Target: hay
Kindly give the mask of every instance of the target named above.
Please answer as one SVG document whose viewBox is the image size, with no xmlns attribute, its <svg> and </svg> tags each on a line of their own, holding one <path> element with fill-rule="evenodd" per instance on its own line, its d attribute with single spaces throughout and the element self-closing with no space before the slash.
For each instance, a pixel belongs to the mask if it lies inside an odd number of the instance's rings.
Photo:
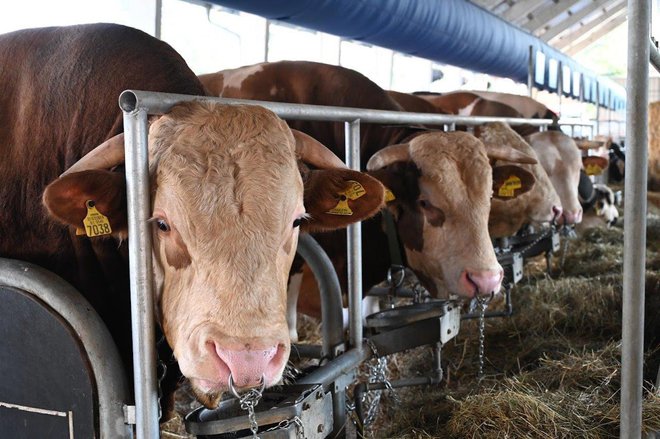
<svg viewBox="0 0 660 439">
<path fill-rule="evenodd" d="M 438 386 L 398 389 L 399 404 L 387 394 L 383 395 L 379 415 L 367 435 L 371 438 L 427 439 L 432 438 L 569 438 L 606 439 L 619 437 L 619 404 L 623 229 L 619 227 L 586 229 L 579 239 L 571 241 L 561 267 L 561 253 L 554 256 L 552 274 L 546 274 L 543 257 L 525 264 L 525 278 L 513 290 L 514 314 L 511 318 L 486 320 L 485 377 L 480 383 L 476 378 L 478 364 L 477 321 L 464 321 L 458 336 L 443 348 L 444 381 Z M 645 340 L 647 348 L 644 375 L 648 388 L 654 382 L 660 362 L 660 216 L 653 210 L 647 220 L 647 254 Z M 419 348 L 389 357 L 388 379 L 429 375 L 432 362 L 430 348 Z M 643 432 L 660 431 L 660 395 L 645 391 L 643 422 Z M 306 343 L 320 343 L 320 324 L 313 319 L 300 316 L 299 335 Z M 188 438 L 180 425 L 169 430 Z M 360 370 L 363 379 L 367 369 L 363 366 Z"/>
</svg>

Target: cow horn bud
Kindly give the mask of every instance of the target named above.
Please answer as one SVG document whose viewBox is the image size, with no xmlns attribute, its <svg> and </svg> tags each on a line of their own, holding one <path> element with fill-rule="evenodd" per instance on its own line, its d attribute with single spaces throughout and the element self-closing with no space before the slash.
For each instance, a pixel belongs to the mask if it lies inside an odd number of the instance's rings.
<svg viewBox="0 0 660 439">
<path fill-rule="evenodd" d="M 100 144 L 79 160 L 61 175 L 88 170 L 99 169 L 109 169 L 124 162 L 125 158 L 124 151 L 124 134 L 121 133 Z"/>
<path fill-rule="evenodd" d="M 327 169 L 334 168 L 347 169 L 347 167 L 332 151 L 312 137 L 297 130 L 292 129 L 291 131 L 296 142 L 296 152 L 302 161 L 312 165 L 320 169 Z"/>
<path fill-rule="evenodd" d="M 410 155 L 409 144 L 397 144 L 388 146 L 379 151 L 370 158 L 367 164 L 367 170 L 372 171 L 378 170 L 395 162 L 410 160 Z"/>
</svg>

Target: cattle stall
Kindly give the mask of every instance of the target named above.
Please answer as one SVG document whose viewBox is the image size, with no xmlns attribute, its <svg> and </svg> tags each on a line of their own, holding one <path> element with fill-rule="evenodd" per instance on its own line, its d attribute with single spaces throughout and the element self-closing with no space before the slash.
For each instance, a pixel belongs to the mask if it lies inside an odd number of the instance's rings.
<svg viewBox="0 0 660 439">
<path fill-rule="evenodd" d="M 639 314 L 643 315 L 644 268 L 645 224 L 643 213 L 646 209 L 646 157 L 644 153 L 647 135 L 646 116 L 648 61 L 659 70 L 658 49 L 647 41 L 649 11 L 644 2 L 630 2 L 631 21 L 643 25 L 629 30 L 629 79 L 627 91 L 628 97 L 626 139 L 629 152 L 629 171 L 625 184 L 628 201 L 626 205 L 626 217 L 631 221 L 625 231 L 624 300 L 624 338 L 621 416 L 621 437 L 637 437 L 641 435 L 641 378 L 639 369 L 643 363 Z M 120 416 L 130 419 L 134 415 L 139 437 L 157 437 L 157 382 L 154 346 L 154 321 L 151 312 L 151 280 L 148 275 L 150 252 L 144 248 L 150 248 L 147 234 L 139 232 L 148 202 L 148 194 L 145 190 L 146 161 L 147 115 L 164 112 L 168 107 L 189 97 L 166 95 L 153 95 L 135 92 L 122 96 L 122 107 L 125 111 L 127 146 L 127 176 L 131 215 L 137 215 L 131 221 L 131 247 L 142 251 L 131 265 L 132 298 L 138 307 L 133 310 L 134 341 L 139 348 L 135 358 L 136 406 Z M 327 370 L 315 376 L 320 380 L 347 383 L 356 365 L 371 357 L 370 346 L 363 343 L 361 308 L 357 305 L 362 288 L 360 284 L 360 228 L 357 224 L 349 229 L 350 317 L 350 350 L 346 352 L 337 349 L 338 361 Z M 263 102 L 259 104 L 272 109 L 285 118 L 320 118 L 315 120 L 338 120 L 346 123 L 347 143 L 347 161 L 354 170 L 359 163 L 359 154 L 355 148 L 359 136 L 360 122 L 394 122 L 395 115 L 364 111 L 352 113 L 345 109 L 322 108 L 317 110 Z M 449 127 L 461 124 L 476 124 L 503 119 L 497 118 L 464 118 L 396 113 L 396 122 L 411 123 L 442 123 Z M 328 329 L 323 339 L 323 351 L 336 349 L 337 319 L 331 318 L 335 329 Z M 336 314 L 337 306 L 324 303 L 324 312 Z M 324 288 L 332 289 L 333 280 L 328 280 Z M 234 103 L 220 98 L 217 102 Z M 328 402 L 322 395 L 323 404 L 327 407 Z M 504 119 L 510 124 L 520 121 Z M 306 389 L 306 397 L 313 393 Z M 335 409 L 340 406 L 334 399 Z"/>
<path fill-rule="evenodd" d="M 498 121 L 514 124 L 527 124 L 543 128 L 552 122 L 548 119 L 530 119 L 454 116 L 315 106 L 193 96 L 137 91 L 125 91 L 120 98 L 120 106 L 124 112 L 125 136 L 127 155 L 127 187 L 132 206 L 149 206 L 147 191 L 139 188 L 147 182 L 147 115 L 162 114 L 176 103 L 197 100 L 229 104 L 252 104 L 264 106 L 285 119 L 314 120 L 344 122 L 346 129 L 346 155 L 348 165 L 354 169 L 359 168 L 359 123 L 389 123 L 451 125 L 461 124 L 471 126 Z M 412 320 L 413 324 L 405 333 L 381 334 L 366 342 L 362 334 L 361 281 L 361 255 L 360 224 L 350 226 L 348 235 L 349 281 L 349 350 L 308 376 L 296 381 L 300 384 L 322 383 L 324 388 L 335 389 L 334 410 L 334 426 L 343 425 L 345 416 L 342 409 L 344 388 L 354 380 L 356 367 L 372 356 L 384 355 L 408 349 L 414 345 L 436 343 L 442 340 L 417 339 L 412 343 L 395 343 L 397 339 L 410 340 L 420 333 L 420 324 L 429 324 L 426 320 Z M 134 344 L 145 348 L 136 350 L 134 363 L 152 372 L 148 375 L 136 375 L 135 389 L 138 437 L 150 437 L 157 425 L 157 400 L 154 347 L 147 340 L 153 340 L 153 324 L 152 305 L 148 298 L 135 300 L 140 309 L 133 312 L 138 319 L 134 324 L 134 330 L 143 332 L 134 336 Z M 132 295 L 149 296 L 151 264 L 150 253 L 142 251 L 132 261 L 133 276 Z M 129 233 L 137 244 L 150 249 L 146 225 L 147 212 L 143 209 L 129 209 Z M 434 325 L 446 326 L 454 336 L 458 331 L 456 320 L 457 307 L 442 303 L 435 311 Z M 215 426 L 222 425 L 214 415 L 198 414 L 198 420 L 208 419 Z M 196 432 L 209 432 L 208 428 L 193 426 Z M 437 326 L 433 333 L 443 336 Z M 411 384 L 428 383 L 424 381 Z"/>
</svg>

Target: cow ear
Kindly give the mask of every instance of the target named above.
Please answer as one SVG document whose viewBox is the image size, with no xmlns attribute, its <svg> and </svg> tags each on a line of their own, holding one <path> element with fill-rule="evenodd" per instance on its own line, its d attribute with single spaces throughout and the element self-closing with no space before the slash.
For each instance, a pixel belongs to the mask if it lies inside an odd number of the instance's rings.
<svg viewBox="0 0 660 439">
<path fill-rule="evenodd" d="M 512 165 L 497 166 L 492 168 L 493 182 L 493 197 L 504 201 L 513 199 L 527 192 L 532 189 L 535 183 L 535 178 L 532 173 L 520 167 Z"/>
<path fill-rule="evenodd" d="M 108 235 L 108 229 L 112 235 L 127 235 L 126 187 L 124 174 L 105 170 L 88 170 L 64 175 L 48 185 L 43 193 L 43 202 L 49 213 L 53 218 L 62 223 L 79 229 L 79 233 L 92 237 Z M 105 227 L 106 219 L 109 227 Z"/>
<path fill-rule="evenodd" d="M 312 170 L 307 173 L 304 183 L 304 204 L 310 219 L 302 224 L 303 231 L 310 232 L 326 231 L 344 228 L 351 224 L 369 218 L 377 213 L 384 205 L 385 190 L 382 184 L 376 179 L 364 173 L 347 169 L 326 169 L 322 170 Z"/>
<path fill-rule="evenodd" d="M 585 171 L 587 175 L 592 176 L 599 175 L 607 168 L 609 164 L 609 160 L 607 158 L 599 156 L 587 156 L 582 158 L 583 166 Z"/>
</svg>

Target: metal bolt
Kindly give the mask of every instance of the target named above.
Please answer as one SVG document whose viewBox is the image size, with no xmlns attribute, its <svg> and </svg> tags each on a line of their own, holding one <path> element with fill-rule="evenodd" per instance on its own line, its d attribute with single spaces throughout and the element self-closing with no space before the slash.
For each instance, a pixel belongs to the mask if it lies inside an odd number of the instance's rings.
<svg viewBox="0 0 660 439">
<path fill-rule="evenodd" d="M 317 428 L 317 432 L 320 433 L 322 433 L 324 430 L 324 426 L 323 424 L 319 424 Z"/>
<path fill-rule="evenodd" d="M 316 399 L 319 400 L 323 398 L 323 394 L 322 392 L 318 392 L 316 395 Z"/>
<path fill-rule="evenodd" d="M 303 410 L 304 411 L 310 409 L 310 404 L 308 403 L 304 403 L 302 408 Z"/>
</svg>

